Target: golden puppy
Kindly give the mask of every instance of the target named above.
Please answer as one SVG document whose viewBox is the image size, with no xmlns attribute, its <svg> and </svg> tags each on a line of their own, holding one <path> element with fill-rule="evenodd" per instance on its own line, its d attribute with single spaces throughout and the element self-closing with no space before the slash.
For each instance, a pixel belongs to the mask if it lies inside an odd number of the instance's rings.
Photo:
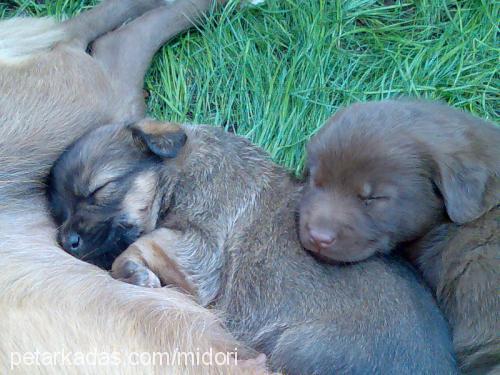
<svg viewBox="0 0 500 375">
<path fill-rule="evenodd" d="M 0 373 L 103 374 L 161 373 L 178 374 L 222 373 L 229 374 L 262 372 L 263 363 L 246 363 L 247 367 L 236 366 L 234 358 L 217 365 L 214 359 L 203 362 L 180 358 L 146 358 L 153 353 L 227 353 L 239 348 L 240 360 L 244 355 L 244 348 L 223 329 L 217 317 L 182 294 L 170 289 L 146 289 L 116 281 L 101 269 L 67 255 L 56 243 L 56 228 L 47 211 L 43 183 L 54 160 L 72 141 L 89 130 L 110 122 L 126 123 L 142 118 L 144 109 L 142 94 L 143 75 L 155 50 L 172 37 L 192 25 L 212 4 L 209 0 L 162 1 L 158 0 L 110 0 L 60 25 L 48 19 L 15 19 L 0 22 L 0 263 Z M 92 57 L 84 52 L 90 42 L 94 43 Z M 85 362 L 78 359 L 77 353 L 90 355 Z M 127 25 L 107 34 L 127 20 L 131 20 Z M 132 354 L 146 353 L 142 361 Z M 100 357 L 92 361 L 92 353 Z"/>
</svg>

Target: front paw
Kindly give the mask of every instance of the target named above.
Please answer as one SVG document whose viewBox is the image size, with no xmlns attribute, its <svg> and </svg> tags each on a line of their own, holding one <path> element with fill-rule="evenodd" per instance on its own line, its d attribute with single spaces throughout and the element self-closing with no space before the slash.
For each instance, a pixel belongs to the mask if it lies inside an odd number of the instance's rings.
<svg viewBox="0 0 500 375">
<path fill-rule="evenodd" d="M 157 288 L 161 287 L 161 283 L 158 277 L 149 269 L 143 265 L 132 260 L 121 261 L 118 259 L 113 264 L 111 273 L 112 277 L 118 280 L 131 284 L 144 287 L 151 288 Z"/>
</svg>

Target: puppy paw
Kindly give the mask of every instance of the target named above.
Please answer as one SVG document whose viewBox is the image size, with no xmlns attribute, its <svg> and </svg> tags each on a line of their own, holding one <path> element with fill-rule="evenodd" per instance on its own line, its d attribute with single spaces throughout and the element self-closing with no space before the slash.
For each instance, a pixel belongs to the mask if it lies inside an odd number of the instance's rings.
<svg viewBox="0 0 500 375">
<path fill-rule="evenodd" d="M 113 264 L 112 273 L 112 277 L 118 280 L 131 284 L 143 287 L 152 288 L 157 288 L 161 287 L 161 283 L 158 277 L 149 269 L 143 265 L 135 262 L 131 260 L 127 260 L 117 265 Z"/>
</svg>

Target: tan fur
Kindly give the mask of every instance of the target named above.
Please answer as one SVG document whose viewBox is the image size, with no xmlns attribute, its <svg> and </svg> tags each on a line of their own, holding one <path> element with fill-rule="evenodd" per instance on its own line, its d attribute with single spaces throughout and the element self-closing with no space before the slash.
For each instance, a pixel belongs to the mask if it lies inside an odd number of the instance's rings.
<svg viewBox="0 0 500 375">
<path fill-rule="evenodd" d="M 145 133 L 153 135 L 158 135 L 170 132 L 178 132 L 182 130 L 180 124 L 171 122 L 167 123 L 147 118 L 141 121 L 134 126 L 139 130 L 143 131 Z"/>
<path fill-rule="evenodd" d="M 158 183 L 156 174 L 150 171 L 142 173 L 135 179 L 131 188 L 127 193 L 123 203 L 124 209 L 126 209 L 132 220 L 145 222 L 146 230 L 149 231 L 153 230 L 157 219 L 154 215 L 150 215 L 152 211 L 157 211 L 160 203 L 157 199 L 154 199 L 154 195 Z"/>
<path fill-rule="evenodd" d="M 0 29 L 0 62 L 4 64 L 16 64 L 26 60 L 35 55 L 53 47 L 57 43 L 68 40 L 67 35 L 63 30 L 53 19 L 49 18 L 31 19 L 33 18 L 15 18 L 8 20 L 2 21 Z"/>
<path fill-rule="evenodd" d="M 119 257 L 113 265 L 113 277 L 120 279 L 124 278 L 122 273 L 127 267 L 126 263 L 131 261 L 143 266 L 154 273 L 147 273 L 147 277 L 154 279 L 157 275 L 164 283 L 178 287 L 183 291 L 191 295 L 196 296 L 196 288 L 186 276 L 180 266 L 173 257 L 168 257 L 168 248 L 173 249 L 179 241 L 180 235 L 176 231 L 165 228 L 159 228 L 143 236 L 129 247 L 123 255 Z"/>
<path fill-rule="evenodd" d="M 198 367 L 187 364 L 133 366 L 125 363 L 103 366 L 21 365 L 11 368 L 11 352 L 115 352 L 150 351 L 158 352 L 189 351 L 233 351 L 238 344 L 221 326 L 217 317 L 194 303 L 190 298 L 172 289 L 146 289 L 115 281 L 106 272 L 72 257 L 61 250 L 55 241 L 56 229 L 48 214 L 43 193 L 43 181 L 53 161 L 68 144 L 91 128 L 113 121 L 130 121 L 129 103 L 121 100 L 120 94 L 101 66 L 81 49 L 62 43 L 67 37 L 58 27 L 51 28 L 52 20 L 16 20 L 0 22 L 0 172 L 0 352 L 0 373 L 29 374 L 37 373 L 56 374 L 96 374 L 166 373 L 170 374 L 255 373 L 263 367 L 262 361 L 243 367 L 231 363 L 227 365 Z M 113 6 L 126 6 L 131 2 L 108 1 Z"/>
</svg>

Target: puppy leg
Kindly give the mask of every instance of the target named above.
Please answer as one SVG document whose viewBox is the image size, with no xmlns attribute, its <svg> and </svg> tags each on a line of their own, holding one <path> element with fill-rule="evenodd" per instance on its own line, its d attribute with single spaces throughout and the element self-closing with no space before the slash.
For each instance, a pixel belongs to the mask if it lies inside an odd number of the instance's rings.
<svg viewBox="0 0 500 375">
<path fill-rule="evenodd" d="M 170 285 L 177 286 L 185 292 L 192 295 L 196 295 L 196 290 L 194 286 L 189 280 L 176 261 L 169 253 L 168 249 L 175 247 L 176 242 L 180 236 L 177 231 L 170 230 L 165 228 L 160 228 L 140 238 L 116 259 L 112 267 L 112 276 L 117 279 L 136 285 L 148 287 L 160 287 L 160 280 L 165 285 Z"/>
<path fill-rule="evenodd" d="M 135 285 L 145 287 L 152 288 L 156 288 L 161 287 L 161 283 L 157 276 L 148 268 L 142 264 L 137 261 L 129 259 L 125 259 L 118 267 L 117 265 L 113 273 L 113 277 L 124 282 Z"/>
<path fill-rule="evenodd" d="M 156 51 L 166 42 L 181 32 L 191 27 L 198 22 L 204 13 L 209 10 L 213 0 L 186 0 L 176 2 L 170 5 L 161 7 L 150 11 L 121 28 L 98 39 L 93 45 L 92 55 L 101 63 L 112 78 L 116 85 L 119 93 L 127 103 L 128 112 L 122 116 L 130 121 L 143 117 L 145 106 L 142 89 L 145 74 Z"/>
<path fill-rule="evenodd" d="M 193 295 L 202 306 L 207 306 L 216 298 L 221 286 L 221 270 L 223 266 L 224 260 L 216 238 L 207 233 L 201 233 L 193 228 L 186 228 L 182 230 L 176 230 L 165 228 L 160 228 L 140 238 L 116 259 L 112 267 L 113 274 L 122 276 L 126 269 L 126 261 L 131 260 L 148 268 L 155 273 L 164 285 L 173 284 Z"/>
<path fill-rule="evenodd" d="M 97 6 L 63 23 L 65 30 L 71 34 L 76 45 L 85 49 L 89 43 L 105 33 L 118 27 L 129 19 L 133 19 L 154 8 L 165 4 L 167 0 L 106 0 Z"/>
</svg>

